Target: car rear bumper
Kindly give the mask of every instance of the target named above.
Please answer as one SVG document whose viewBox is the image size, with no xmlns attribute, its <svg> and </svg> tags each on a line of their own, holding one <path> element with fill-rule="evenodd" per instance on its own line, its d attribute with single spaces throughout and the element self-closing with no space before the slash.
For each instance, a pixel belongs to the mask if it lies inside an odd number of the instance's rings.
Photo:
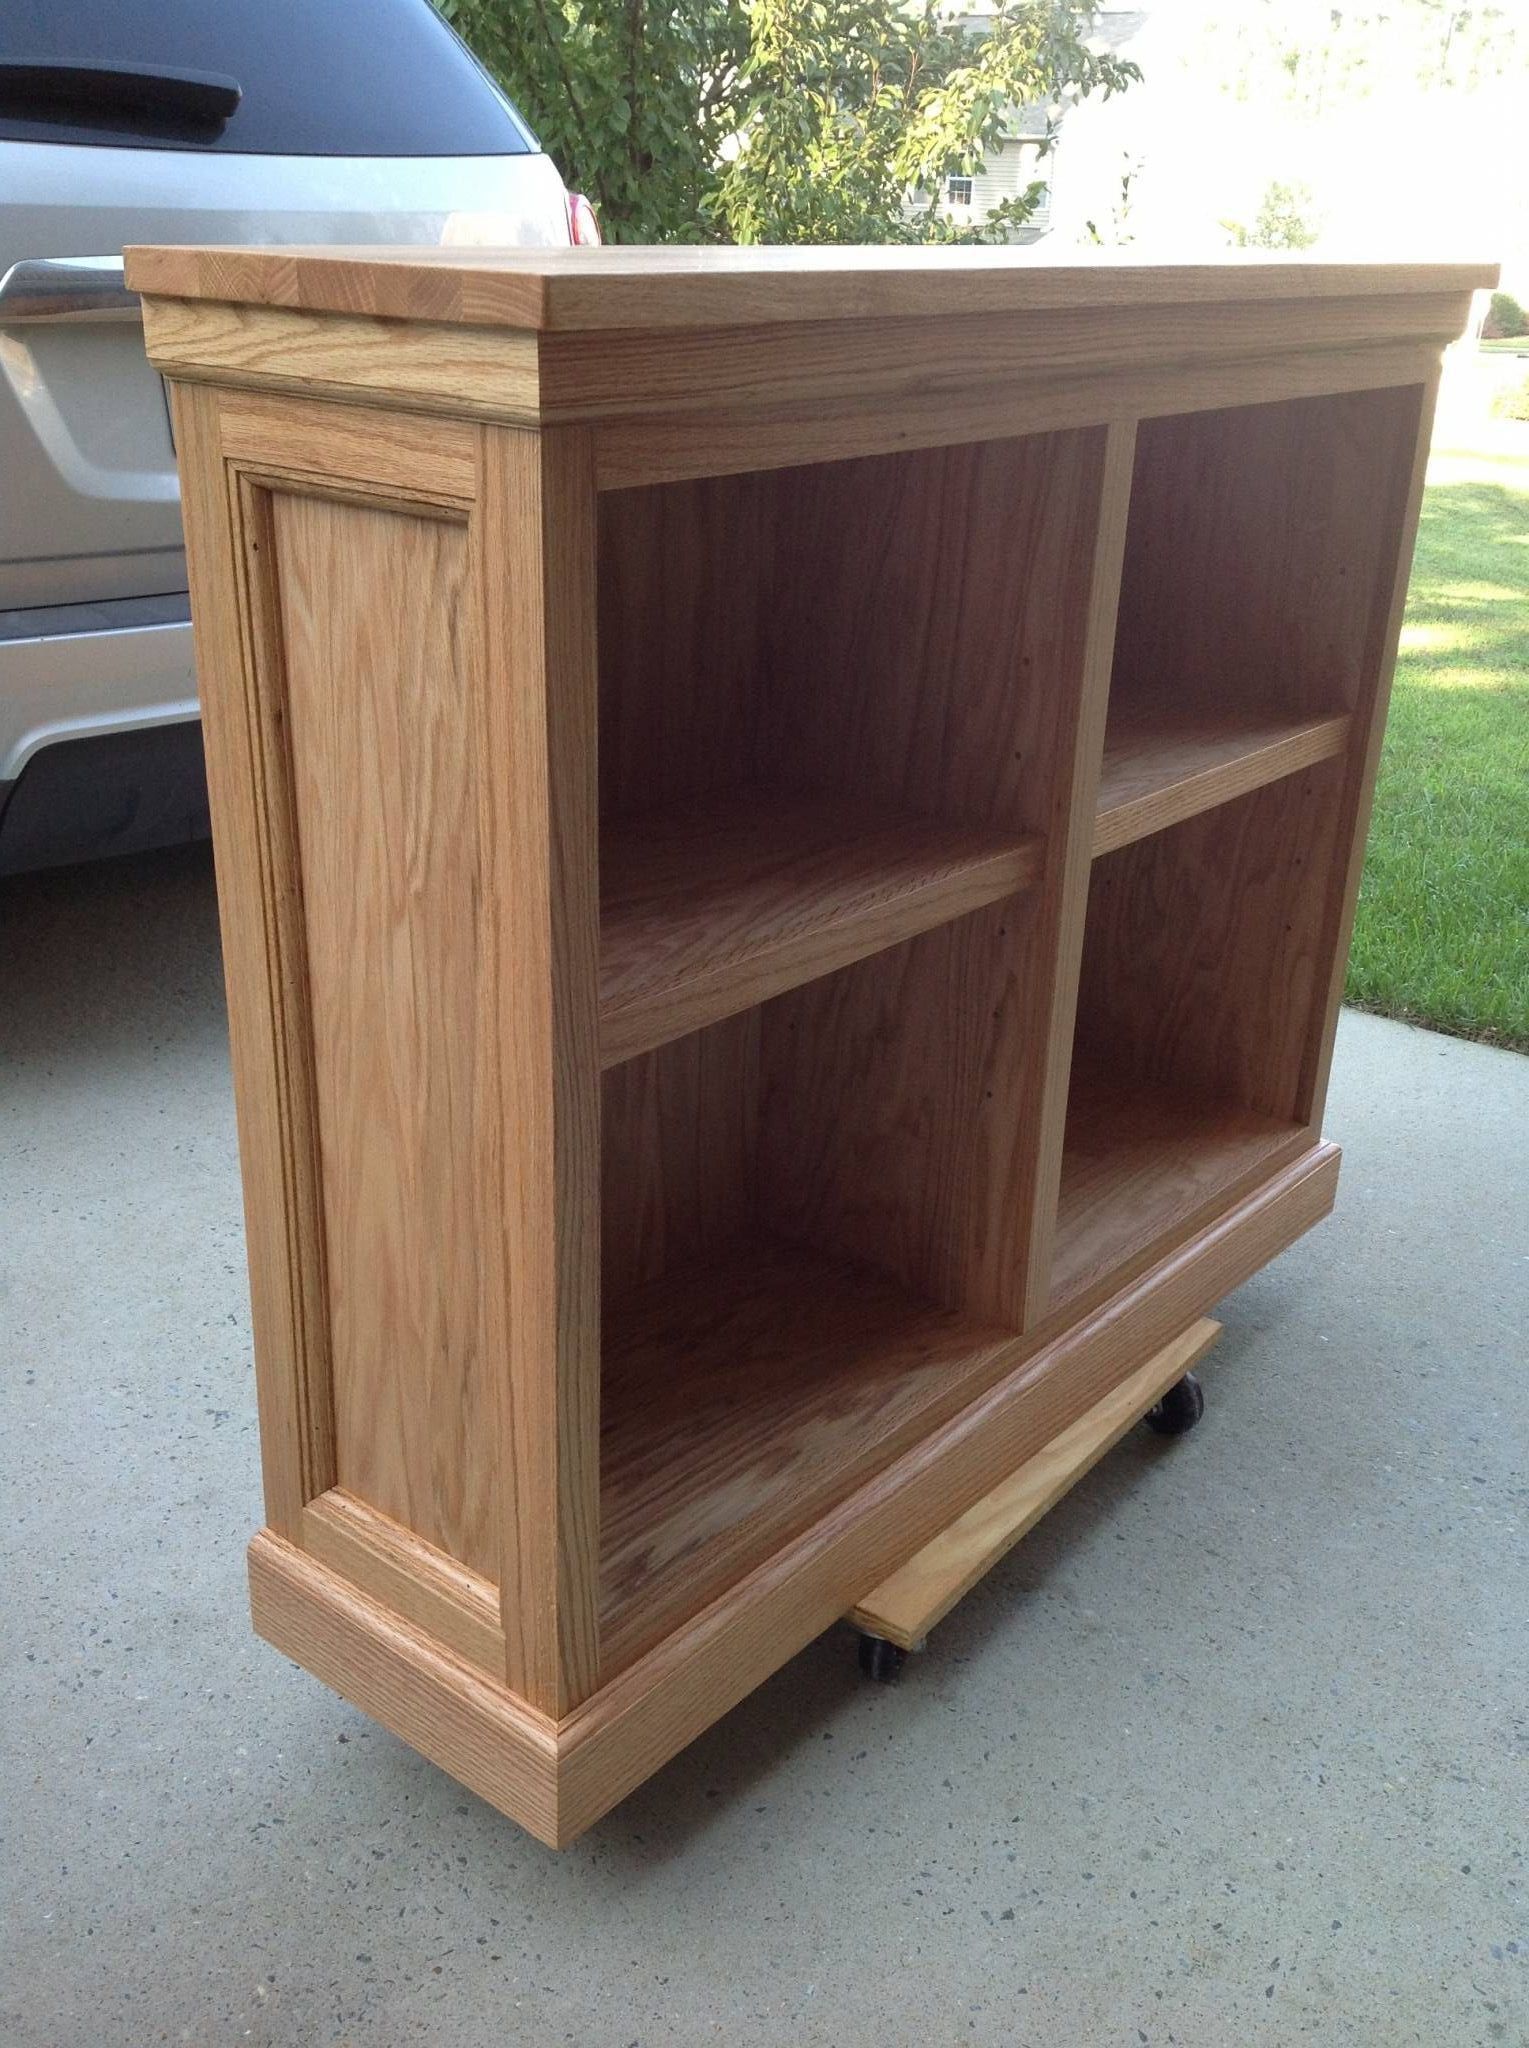
<svg viewBox="0 0 1529 2048">
<path fill-rule="evenodd" d="M 0 876 L 115 853 L 139 851 L 206 835 L 208 820 L 188 601 L 184 592 L 161 596 L 0 613 Z"/>
<path fill-rule="evenodd" d="M 0 614 L 0 787 L 16 781 L 35 755 L 50 745 L 195 720 L 199 715 L 188 599 L 183 592 L 168 595 Z"/>
</svg>

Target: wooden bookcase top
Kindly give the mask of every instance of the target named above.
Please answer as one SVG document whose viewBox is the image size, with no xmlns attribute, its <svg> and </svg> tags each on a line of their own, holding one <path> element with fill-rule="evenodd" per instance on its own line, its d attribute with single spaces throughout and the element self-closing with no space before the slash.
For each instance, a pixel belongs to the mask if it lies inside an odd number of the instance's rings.
<svg viewBox="0 0 1529 2048">
<path fill-rule="evenodd" d="M 553 332 L 704 327 L 1091 309 L 1187 308 L 1465 292 L 1496 284 L 1497 266 L 1484 262 L 1362 262 L 1241 255 L 1174 265 L 1113 254 L 1059 262 L 1011 248 L 703 248 L 493 249 L 368 247 L 206 248 L 147 246 L 128 250 L 128 282 L 144 295 L 262 305 L 318 312 Z"/>
</svg>

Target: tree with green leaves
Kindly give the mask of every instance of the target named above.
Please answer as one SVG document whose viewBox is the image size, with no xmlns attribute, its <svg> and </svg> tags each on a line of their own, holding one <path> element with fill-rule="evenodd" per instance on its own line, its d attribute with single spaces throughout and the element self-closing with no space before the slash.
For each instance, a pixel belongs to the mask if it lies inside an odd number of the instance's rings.
<svg viewBox="0 0 1529 2048">
<path fill-rule="evenodd" d="M 443 12 L 520 106 L 571 184 L 594 200 L 607 239 L 630 242 L 867 243 L 1004 240 L 1035 211 L 1045 187 L 1037 180 L 982 222 L 958 226 L 940 208 L 947 177 L 977 174 L 1003 148 L 1015 106 L 1045 106 L 1054 118 L 1084 95 L 1117 93 L 1140 76 L 1136 67 L 1095 44 L 1092 0 L 999 0 L 969 25 L 938 0 L 637 0 L 436 0 Z"/>
<path fill-rule="evenodd" d="M 1310 189 L 1302 184 L 1289 184 L 1274 180 L 1267 184 L 1252 224 L 1231 219 L 1222 221 L 1233 247 L 1245 249 L 1269 249 L 1300 250 L 1312 246 L 1318 238 L 1318 230 L 1311 220 L 1314 199 Z"/>
</svg>

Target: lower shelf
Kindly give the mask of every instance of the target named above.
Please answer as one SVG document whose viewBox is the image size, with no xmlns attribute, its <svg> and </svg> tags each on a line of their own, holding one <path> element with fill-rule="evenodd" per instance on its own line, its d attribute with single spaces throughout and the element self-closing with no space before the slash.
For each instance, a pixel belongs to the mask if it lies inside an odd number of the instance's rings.
<svg viewBox="0 0 1529 2048">
<path fill-rule="evenodd" d="M 1302 1141 L 1298 1127 L 1245 1108 L 1179 1090 L 1149 1085 L 1082 1052 L 1075 1059 L 1069 1097 L 1049 1303 L 1052 1312 L 1079 1296 L 1176 1229 L 1188 1227 L 1201 1209 L 1265 1167 L 1272 1172 Z"/>
<path fill-rule="evenodd" d="M 733 1257 L 665 1276 L 606 1309 L 602 1395 L 601 1661 L 608 1675 L 664 1635 L 979 1391 L 1017 1341 L 1012 1333 L 915 1301 L 894 1283 L 866 1269 L 767 1239 L 736 1248 Z"/>
</svg>

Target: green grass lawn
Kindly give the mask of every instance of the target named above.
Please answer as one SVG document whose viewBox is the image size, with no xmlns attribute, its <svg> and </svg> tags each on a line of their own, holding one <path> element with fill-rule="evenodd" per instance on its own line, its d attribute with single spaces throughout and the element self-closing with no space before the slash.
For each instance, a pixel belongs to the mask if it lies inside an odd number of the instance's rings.
<svg viewBox="0 0 1529 2048">
<path fill-rule="evenodd" d="M 1377 794 L 1349 976 L 1348 997 L 1362 1006 L 1437 1028 L 1529 1050 L 1529 425 L 1495 420 L 1483 426 L 1469 449 L 1436 446 L 1430 470 Z"/>
</svg>

